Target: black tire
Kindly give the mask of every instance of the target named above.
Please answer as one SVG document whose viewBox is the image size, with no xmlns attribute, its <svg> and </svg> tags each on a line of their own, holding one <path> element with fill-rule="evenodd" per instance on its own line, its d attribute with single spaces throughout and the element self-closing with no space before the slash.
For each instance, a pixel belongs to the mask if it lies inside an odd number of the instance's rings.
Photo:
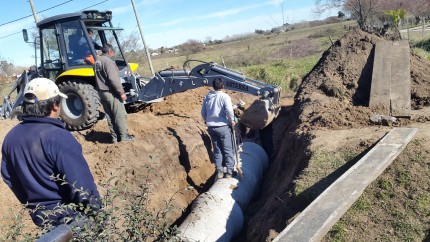
<svg viewBox="0 0 430 242">
<path fill-rule="evenodd" d="M 60 118 L 66 123 L 66 127 L 70 130 L 82 130 L 87 129 L 94 125 L 97 121 L 99 116 L 100 99 L 97 92 L 94 87 L 90 84 L 83 80 L 68 80 L 63 82 L 58 85 L 60 91 L 68 96 L 68 98 L 63 100 L 61 106 L 61 111 Z"/>
</svg>

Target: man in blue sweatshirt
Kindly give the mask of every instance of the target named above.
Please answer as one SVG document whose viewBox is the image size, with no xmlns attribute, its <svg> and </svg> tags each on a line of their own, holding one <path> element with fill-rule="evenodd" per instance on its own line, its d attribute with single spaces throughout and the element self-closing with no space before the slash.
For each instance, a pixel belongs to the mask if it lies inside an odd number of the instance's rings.
<svg viewBox="0 0 430 242">
<path fill-rule="evenodd" d="M 30 81 L 24 89 L 24 100 L 22 108 L 23 113 L 22 122 L 11 129 L 3 141 L 2 150 L 1 172 L 4 182 L 9 186 L 20 202 L 29 208 L 31 217 L 34 223 L 39 226 L 51 225 L 56 226 L 70 221 L 66 219 L 84 215 L 79 212 L 58 209 L 59 205 L 76 204 L 81 203 L 85 206 L 90 206 L 90 211 L 96 211 L 101 205 L 100 196 L 87 163 L 82 153 L 82 147 L 59 119 L 60 110 L 62 98 L 68 98 L 65 94 L 61 93 L 55 83 L 45 78 L 37 78 Z M 64 181 L 53 179 L 53 177 L 64 179 Z M 83 192 L 74 191 L 82 188 Z M 49 216 L 44 215 L 45 211 Z"/>
<path fill-rule="evenodd" d="M 209 92 L 205 98 L 202 106 L 201 113 L 203 119 L 208 127 L 208 132 L 211 138 L 213 149 L 213 156 L 217 172 L 217 177 L 220 178 L 226 177 L 227 178 L 231 178 L 233 174 L 235 164 L 234 160 L 232 142 L 232 134 L 230 128 L 235 125 L 232 102 L 230 96 L 223 91 L 224 87 L 224 81 L 220 78 L 216 78 L 213 82 L 213 86 L 214 90 Z M 223 157 L 228 172 L 224 175 L 223 162 Z"/>
</svg>

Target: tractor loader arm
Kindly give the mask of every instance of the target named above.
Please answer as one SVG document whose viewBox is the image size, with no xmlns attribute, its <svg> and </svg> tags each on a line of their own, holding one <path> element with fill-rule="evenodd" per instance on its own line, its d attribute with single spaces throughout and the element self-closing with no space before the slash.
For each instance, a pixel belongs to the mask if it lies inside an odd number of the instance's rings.
<svg viewBox="0 0 430 242">
<path fill-rule="evenodd" d="M 242 74 L 214 63 L 205 63 L 194 67 L 191 71 L 183 70 L 166 70 L 156 73 L 154 77 L 139 90 L 137 96 L 139 100 L 145 103 L 150 103 L 158 99 L 177 93 L 204 86 L 212 86 L 213 81 L 217 78 L 222 78 L 225 84 L 225 89 L 257 96 L 260 97 L 252 105 L 243 112 L 240 119 L 241 123 L 252 129 L 260 129 L 266 127 L 279 114 L 280 106 L 280 97 L 281 87 L 267 84 L 246 77 Z"/>
<path fill-rule="evenodd" d="M 20 115 L 21 113 L 20 107 L 24 99 L 23 92 L 24 94 L 24 89 L 28 82 L 32 79 L 38 76 L 38 73 L 34 70 L 26 71 L 19 76 L 12 85 L 10 90 L 4 98 L 2 106 L 0 108 L 0 118 L 7 119 L 11 119 Z M 10 97 L 16 92 L 15 100 Z"/>
</svg>

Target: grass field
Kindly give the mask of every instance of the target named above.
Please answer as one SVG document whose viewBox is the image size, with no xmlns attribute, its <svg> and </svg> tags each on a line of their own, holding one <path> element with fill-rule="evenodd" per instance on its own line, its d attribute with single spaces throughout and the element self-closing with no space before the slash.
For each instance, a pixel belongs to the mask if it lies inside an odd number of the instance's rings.
<svg viewBox="0 0 430 242">
<path fill-rule="evenodd" d="M 356 26 L 356 21 L 347 21 L 338 23 L 330 24 L 314 27 L 294 30 L 277 34 L 261 35 L 256 35 L 252 37 L 230 42 L 223 43 L 215 45 L 209 45 L 201 52 L 188 56 L 189 60 L 197 60 L 207 62 L 212 62 L 223 64 L 227 67 L 238 71 L 250 78 L 260 81 L 281 86 L 284 91 L 290 94 L 294 93 L 300 81 L 313 67 L 318 61 L 325 50 L 329 48 L 331 44 L 345 34 L 350 27 Z M 424 56 L 430 59 L 430 46 L 428 38 L 430 37 L 430 30 L 427 30 L 423 37 L 421 30 L 410 31 L 402 30 L 402 37 L 410 42 L 415 51 Z M 182 69 L 184 63 L 187 59 L 186 55 L 174 54 L 163 54 L 152 59 L 154 70 L 157 71 L 172 67 L 178 69 Z M 137 72 L 144 76 L 151 76 L 148 63 L 142 63 Z"/>
<path fill-rule="evenodd" d="M 335 41 L 347 31 L 347 27 L 356 25 L 354 21 L 344 22 L 309 28 L 294 30 L 277 34 L 263 35 L 257 35 L 253 37 L 236 41 L 207 46 L 204 50 L 196 54 L 189 56 L 189 59 L 225 64 L 229 68 L 239 71 L 251 78 L 260 81 L 280 85 L 287 91 L 290 89 L 290 82 L 299 80 L 310 71 L 320 58 L 322 53 L 331 45 L 331 40 Z M 186 56 L 180 55 L 167 54 L 156 57 L 152 59 L 154 70 L 157 71 L 173 66 L 173 67 L 182 69 L 183 64 L 186 60 Z M 147 63 L 142 63 L 138 70 L 141 75 L 150 76 L 149 68 Z"/>
</svg>

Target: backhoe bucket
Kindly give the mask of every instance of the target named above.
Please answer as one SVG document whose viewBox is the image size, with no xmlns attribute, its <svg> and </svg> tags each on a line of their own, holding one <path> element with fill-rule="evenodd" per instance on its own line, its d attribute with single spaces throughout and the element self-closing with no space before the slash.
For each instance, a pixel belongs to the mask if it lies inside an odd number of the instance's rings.
<svg viewBox="0 0 430 242">
<path fill-rule="evenodd" d="M 259 99 L 254 101 L 251 106 L 243 111 L 240 118 L 240 123 L 244 124 L 248 128 L 257 130 L 265 127 L 269 125 L 279 114 L 280 106 L 274 106 L 270 99 Z"/>
</svg>

